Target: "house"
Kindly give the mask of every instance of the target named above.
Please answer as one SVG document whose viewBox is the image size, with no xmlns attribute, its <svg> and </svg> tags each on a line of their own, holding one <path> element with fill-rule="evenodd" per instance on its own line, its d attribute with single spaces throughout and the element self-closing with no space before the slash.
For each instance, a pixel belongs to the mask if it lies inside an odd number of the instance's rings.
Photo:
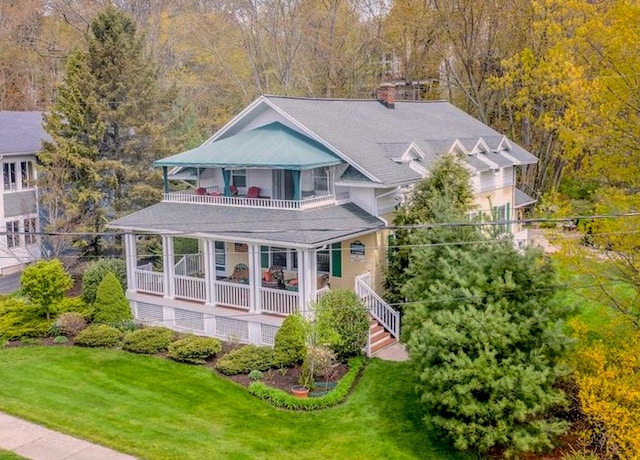
<svg viewBox="0 0 640 460">
<path fill-rule="evenodd" d="M 0 187 L 0 227 L 3 231 L 0 241 L 0 274 L 9 273 L 40 257 L 40 249 L 37 236 L 38 226 L 38 216 L 36 154 L 42 147 L 42 141 L 48 138 L 42 126 L 42 112 L 24 112 L 0 111 L 0 164 L 3 172 Z"/>
<path fill-rule="evenodd" d="M 479 210 L 494 211 L 499 218 L 510 219 L 515 207 L 514 167 L 535 162 L 535 157 L 497 132 L 446 102 L 396 102 L 393 87 L 382 87 L 376 100 L 314 99 L 267 96 L 259 97 L 200 147 L 157 161 L 165 177 L 164 201 L 110 223 L 111 227 L 124 232 L 128 279 L 128 294 L 136 319 L 220 338 L 270 345 L 284 317 L 295 312 L 308 313 L 309 305 L 332 287 L 355 289 L 379 324 L 371 339 L 372 351 L 399 336 L 399 314 L 381 299 L 381 268 L 385 262 L 389 223 L 403 191 L 423 178 L 436 157 L 450 152 L 461 153 L 472 174 Z M 136 247 L 148 234 L 162 237 L 163 256 L 162 270 L 155 271 Z M 197 240 L 197 252 L 176 254 L 174 244 L 187 238 Z M 178 181 L 188 188 L 177 191 L 170 190 L 170 181 Z"/>
</svg>

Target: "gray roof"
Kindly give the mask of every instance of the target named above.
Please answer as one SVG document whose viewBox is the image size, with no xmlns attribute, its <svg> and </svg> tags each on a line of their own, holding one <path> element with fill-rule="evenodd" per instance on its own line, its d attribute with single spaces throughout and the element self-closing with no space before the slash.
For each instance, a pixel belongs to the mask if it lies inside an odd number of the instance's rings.
<svg viewBox="0 0 640 460">
<path fill-rule="evenodd" d="M 514 208 L 518 208 L 523 207 L 527 205 L 535 203 L 538 200 L 530 196 L 521 190 L 516 188 L 515 191 Z"/>
<path fill-rule="evenodd" d="M 116 229 L 162 233 L 180 233 L 186 235 L 200 235 L 204 234 L 224 239 L 236 238 L 240 241 L 265 241 L 306 246 L 318 246 L 330 241 L 347 238 L 354 235 L 373 231 L 384 226 L 383 222 L 352 203 L 336 206 L 327 206 L 303 211 L 257 208 L 162 202 L 111 222 L 108 226 Z"/>
<path fill-rule="evenodd" d="M 0 154 L 11 154 L 35 153 L 42 149 L 42 140 L 49 140 L 50 138 L 44 130 L 42 126 L 43 120 L 43 112 L 38 112 L 0 111 Z"/>
<path fill-rule="evenodd" d="M 416 175 L 407 164 L 397 163 L 390 158 L 390 153 L 399 151 L 404 146 L 408 147 L 413 141 L 427 155 L 424 162 L 431 161 L 435 156 L 448 152 L 457 139 L 469 150 L 482 138 L 493 149 L 498 147 L 503 135 L 447 102 L 438 101 L 426 102 L 397 102 L 392 110 L 375 100 L 331 99 L 313 99 L 272 96 L 264 96 L 268 101 L 337 150 L 359 169 L 376 181 L 390 185 L 405 182 Z M 509 164 L 524 164 L 534 163 L 538 160 L 525 150 L 512 143 L 513 147 L 508 153 L 519 162 L 514 162 L 497 154 Z"/>
</svg>

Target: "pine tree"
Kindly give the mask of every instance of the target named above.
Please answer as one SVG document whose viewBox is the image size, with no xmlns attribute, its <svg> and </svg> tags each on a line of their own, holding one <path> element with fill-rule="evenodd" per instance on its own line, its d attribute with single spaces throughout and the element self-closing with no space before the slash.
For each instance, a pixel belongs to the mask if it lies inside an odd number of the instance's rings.
<svg viewBox="0 0 640 460">
<path fill-rule="evenodd" d="M 94 322 L 103 323 L 115 323 L 132 319 L 132 316 L 128 301 L 125 296 L 121 285 L 114 273 L 109 272 L 103 279 L 98 288 L 96 295 L 96 299 L 93 306 L 93 318 Z"/>
<path fill-rule="evenodd" d="M 566 429 L 566 424 L 550 415 L 551 410 L 564 403 L 564 394 L 553 386 L 565 372 L 559 361 L 569 343 L 562 326 L 572 309 L 556 300 L 557 284 L 553 267 L 538 251 L 517 252 L 510 241 L 499 242 L 489 240 L 471 245 L 418 245 L 408 274 L 410 278 L 403 291 L 411 303 L 404 316 L 404 329 L 421 396 L 427 412 L 425 419 L 428 424 L 442 430 L 459 449 L 484 452 L 497 445 L 511 452 L 538 451 L 551 447 L 553 437 Z M 452 236 L 458 229 L 435 228 L 421 231 L 423 241 L 435 241 Z M 480 230 L 474 230 L 476 242 L 487 236 Z"/>
<path fill-rule="evenodd" d="M 100 232 L 108 218 L 143 207 L 160 199 L 160 174 L 152 168 L 152 161 L 163 154 L 167 142 L 162 143 L 160 134 L 164 113 L 168 111 L 171 93 L 158 89 L 157 79 L 158 73 L 151 61 L 145 57 L 143 37 L 138 34 L 134 20 L 111 5 L 95 18 L 86 37 L 87 47 L 71 54 L 67 61 L 65 75 L 53 108 L 46 120 L 45 128 L 52 138 L 40 156 L 43 167 L 44 210 L 49 214 L 49 231 L 67 231 L 74 230 Z M 87 242 L 97 253 L 101 252 L 101 239 L 97 236 Z"/>
<path fill-rule="evenodd" d="M 450 222 L 465 219 L 467 214 L 472 208 L 473 196 L 470 184 L 470 175 L 468 171 L 456 157 L 447 155 L 438 160 L 433 166 L 428 177 L 418 184 L 407 196 L 405 202 L 400 205 L 396 211 L 393 224 L 399 226 L 413 225 L 430 222 L 435 222 L 437 217 L 443 218 Z M 411 231 L 401 228 L 395 230 L 390 247 L 384 281 L 385 295 L 386 300 L 391 303 L 403 303 L 405 299 L 402 289 L 409 279 L 408 272 L 412 250 Z M 440 232 L 439 237 L 444 236 Z"/>
</svg>

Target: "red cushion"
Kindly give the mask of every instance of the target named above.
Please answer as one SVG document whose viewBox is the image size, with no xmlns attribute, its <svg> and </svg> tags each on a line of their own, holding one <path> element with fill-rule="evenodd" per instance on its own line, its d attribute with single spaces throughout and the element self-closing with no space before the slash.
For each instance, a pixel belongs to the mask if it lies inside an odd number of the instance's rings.
<svg viewBox="0 0 640 460">
<path fill-rule="evenodd" d="M 272 277 L 271 273 L 267 272 L 264 272 L 263 275 L 263 280 L 266 282 L 271 282 L 273 281 L 273 277 Z"/>
<path fill-rule="evenodd" d="M 247 197 L 250 198 L 258 198 L 260 194 L 260 188 L 258 187 L 252 186 L 251 188 L 250 186 L 247 192 Z"/>
<path fill-rule="evenodd" d="M 297 286 L 298 284 L 298 279 L 293 279 L 289 281 L 288 280 L 288 284 L 292 286 Z"/>
</svg>

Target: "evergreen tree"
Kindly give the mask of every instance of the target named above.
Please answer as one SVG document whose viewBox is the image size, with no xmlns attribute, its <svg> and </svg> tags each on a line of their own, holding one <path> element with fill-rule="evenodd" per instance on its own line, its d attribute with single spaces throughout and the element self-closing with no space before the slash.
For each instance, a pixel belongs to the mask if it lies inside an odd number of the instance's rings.
<svg viewBox="0 0 640 460">
<path fill-rule="evenodd" d="M 132 316 L 129 304 L 125 296 L 121 285 L 116 276 L 113 272 L 109 272 L 103 279 L 98 288 L 96 295 L 96 299 L 93 306 L 93 318 L 94 322 L 103 323 L 115 323 L 123 321 L 131 320 Z"/>
<path fill-rule="evenodd" d="M 511 241 L 488 241 L 471 245 L 418 245 L 409 270 L 410 281 L 402 291 L 412 303 L 405 311 L 404 329 L 411 358 L 419 383 L 418 387 L 427 411 L 426 423 L 442 430 L 459 449 L 484 452 L 497 445 L 512 452 L 541 450 L 551 446 L 553 436 L 566 429 L 566 423 L 553 418 L 549 411 L 564 402 L 564 394 L 553 386 L 566 370 L 558 363 L 569 342 L 561 324 L 572 311 L 556 299 L 557 284 L 553 267 L 539 252 L 531 250 L 521 254 L 513 248 Z M 473 240 L 477 241 L 487 237 L 481 231 L 456 228 L 435 228 L 421 231 L 412 241 L 436 241 L 453 238 L 456 232 L 475 233 Z"/>
<path fill-rule="evenodd" d="M 20 280 L 24 294 L 26 294 L 34 305 L 36 305 L 41 316 L 46 317 L 47 321 L 51 319 L 56 312 L 57 306 L 62 300 L 66 291 L 73 286 L 73 280 L 70 275 L 66 272 L 61 262 L 57 258 L 49 261 L 41 260 L 27 267 L 22 274 Z"/>
<path fill-rule="evenodd" d="M 86 37 L 87 47 L 71 54 L 67 61 L 65 76 L 50 114 L 46 119 L 45 128 L 52 138 L 40 156 L 44 172 L 41 186 L 45 195 L 44 210 L 49 214 L 48 231 L 73 230 L 101 232 L 108 218 L 143 207 L 160 199 L 160 174 L 152 168 L 152 160 L 162 156 L 166 145 L 160 143 L 163 120 L 162 115 L 169 110 L 170 92 L 162 92 L 157 85 L 157 71 L 151 61 L 145 58 L 143 37 L 138 34 L 134 20 L 111 5 L 95 18 Z M 88 242 L 97 253 L 101 251 L 101 239 L 97 236 Z"/>
<path fill-rule="evenodd" d="M 408 194 L 405 201 L 398 207 L 392 224 L 399 226 L 413 225 L 436 221 L 437 215 L 441 218 L 446 217 L 448 222 L 464 220 L 472 207 L 473 195 L 470 184 L 470 173 L 457 158 L 449 154 L 440 158 L 433 166 L 428 177 L 418 184 Z M 388 263 L 385 273 L 384 286 L 386 300 L 392 303 L 403 303 L 405 299 L 402 289 L 409 279 L 407 270 L 410 264 L 411 248 L 411 236 L 413 232 L 400 228 L 394 232 L 388 256 Z M 442 238 L 444 233 L 439 233 L 437 237 Z"/>
</svg>

